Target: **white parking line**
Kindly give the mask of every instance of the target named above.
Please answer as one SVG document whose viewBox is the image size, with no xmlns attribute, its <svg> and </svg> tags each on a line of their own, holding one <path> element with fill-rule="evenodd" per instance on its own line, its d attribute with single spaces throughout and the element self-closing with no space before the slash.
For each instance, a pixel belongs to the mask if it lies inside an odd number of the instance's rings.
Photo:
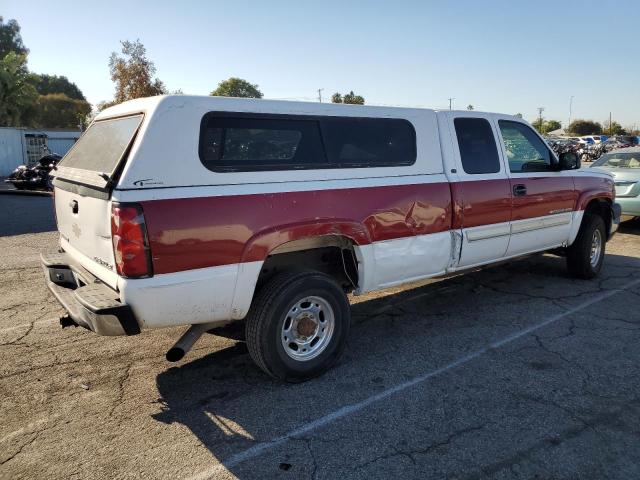
<svg viewBox="0 0 640 480">
<path fill-rule="evenodd" d="M 357 403 L 345 406 L 322 417 L 299 427 L 273 440 L 261 442 L 250 448 L 233 455 L 229 458 L 210 468 L 187 478 L 191 480 L 197 480 L 213 478 L 217 475 L 248 460 L 280 446 L 290 440 L 323 427 L 335 421 L 356 413 L 371 405 L 426 381 L 459 366 L 466 364 L 481 356 L 492 349 L 500 348 L 537 330 L 578 312 L 588 307 L 636 285 L 640 284 L 640 279 L 636 279 L 621 288 L 608 291 L 594 297 L 579 305 L 492 343 L 486 347 L 464 356 L 447 365 L 414 378 L 406 382 L 397 385 L 365 399 Z"/>
</svg>

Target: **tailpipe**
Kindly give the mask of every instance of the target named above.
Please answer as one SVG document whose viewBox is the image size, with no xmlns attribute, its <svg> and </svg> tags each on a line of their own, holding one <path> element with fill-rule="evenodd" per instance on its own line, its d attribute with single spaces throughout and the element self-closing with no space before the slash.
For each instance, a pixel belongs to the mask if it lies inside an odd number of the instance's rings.
<svg viewBox="0 0 640 480">
<path fill-rule="evenodd" d="M 189 328 L 179 339 L 166 353 L 166 359 L 170 362 L 176 362 L 182 359 L 204 333 L 209 330 L 215 327 L 215 324 L 209 323 L 199 324 L 191 325 Z"/>
</svg>

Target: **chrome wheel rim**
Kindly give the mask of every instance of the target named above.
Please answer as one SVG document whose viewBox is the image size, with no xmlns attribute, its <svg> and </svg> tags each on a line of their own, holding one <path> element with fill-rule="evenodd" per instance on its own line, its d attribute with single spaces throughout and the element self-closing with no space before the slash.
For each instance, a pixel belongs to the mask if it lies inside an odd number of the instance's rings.
<svg viewBox="0 0 640 480">
<path fill-rule="evenodd" d="M 282 324 L 281 333 L 281 343 L 286 354 L 291 358 L 298 361 L 308 361 L 318 356 L 326 349 L 332 338 L 335 326 L 335 316 L 332 307 L 325 299 L 315 296 L 307 296 L 295 302 L 288 311 Z"/>
<path fill-rule="evenodd" d="M 600 230 L 596 229 L 593 234 L 591 245 L 590 258 L 590 263 L 592 267 L 596 267 L 600 259 L 601 254 L 602 250 L 602 238 Z"/>
</svg>

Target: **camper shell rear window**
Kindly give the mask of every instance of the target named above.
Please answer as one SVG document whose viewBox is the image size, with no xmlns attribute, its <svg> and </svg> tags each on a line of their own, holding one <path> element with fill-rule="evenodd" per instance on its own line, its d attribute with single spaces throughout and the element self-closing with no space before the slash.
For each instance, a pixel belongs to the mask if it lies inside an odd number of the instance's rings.
<svg viewBox="0 0 640 480">
<path fill-rule="evenodd" d="M 342 117 L 254 114 L 223 112 L 210 112 L 205 114 L 201 122 L 199 145 L 199 155 L 204 166 L 212 171 L 223 172 L 342 168 L 389 167 L 413 165 L 416 159 L 416 137 L 415 130 L 411 123 L 403 119 L 358 117 Z"/>
<path fill-rule="evenodd" d="M 122 159 L 128 150 L 135 136 L 142 121 L 143 114 L 134 115 L 97 121 L 93 123 L 64 157 L 58 166 L 59 172 L 56 176 L 66 179 L 101 187 L 105 186 L 114 175 Z"/>
</svg>

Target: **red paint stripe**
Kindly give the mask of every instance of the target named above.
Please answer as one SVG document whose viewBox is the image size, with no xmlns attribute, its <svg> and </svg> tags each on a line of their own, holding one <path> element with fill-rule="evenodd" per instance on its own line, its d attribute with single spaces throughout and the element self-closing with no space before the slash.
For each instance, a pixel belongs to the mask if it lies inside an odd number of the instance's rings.
<svg viewBox="0 0 640 480">
<path fill-rule="evenodd" d="M 420 184 L 343 189 L 162 200 L 142 202 L 150 240 L 155 272 L 160 274 L 264 259 L 278 245 L 301 238 L 332 234 L 346 236 L 361 246 L 372 242 L 478 226 L 549 215 L 551 211 L 563 209 L 583 209 L 591 197 L 611 198 L 612 182 L 598 177 L 532 177 L 527 178 L 473 181 L 469 182 Z M 515 183 L 525 183 L 529 194 L 525 197 L 515 198 L 510 194 Z M 578 191 L 573 189 L 574 179 Z"/>
<path fill-rule="evenodd" d="M 427 184 L 389 186 L 345 189 L 163 200 L 142 202 L 150 240 L 155 272 L 159 274 L 264 259 L 268 252 L 285 242 L 316 235 L 331 234 L 345 235 L 361 245 L 372 242 L 445 231 L 451 229 L 452 213 L 449 183 Z"/>
</svg>

